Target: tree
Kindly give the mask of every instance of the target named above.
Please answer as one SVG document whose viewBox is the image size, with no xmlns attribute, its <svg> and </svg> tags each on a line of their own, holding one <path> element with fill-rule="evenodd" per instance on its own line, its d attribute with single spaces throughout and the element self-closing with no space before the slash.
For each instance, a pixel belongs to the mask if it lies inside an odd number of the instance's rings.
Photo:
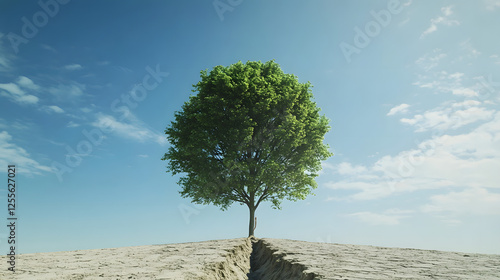
<svg viewBox="0 0 500 280">
<path fill-rule="evenodd" d="M 255 211 L 262 201 L 270 201 L 273 208 L 280 209 L 281 200 L 286 199 L 294 201 L 306 198 L 317 185 L 314 179 L 321 168 L 321 161 L 332 155 L 328 150 L 328 146 L 323 143 L 324 136 L 330 128 L 326 117 L 319 114 L 320 110 L 312 100 L 311 83 L 299 83 L 296 76 L 284 73 L 273 60 L 265 63 L 248 61 L 245 65 L 241 62 L 226 67 L 217 65 L 210 73 L 206 70 L 201 71 L 201 81 L 193 85 L 196 95 L 191 95 L 188 101 L 184 103 L 181 110 L 175 113 L 175 120 L 166 128 L 165 133 L 171 145 L 161 160 L 168 160 L 167 171 L 174 175 L 180 173 L 184 174 L 177 183 L 183 187 L 179 194 L 195 203 L 217 205 L 224 211 L 234 202 L 247 205 L 250 211 L 249 236 L 254 235 L 254 223 Z"/>
</svg>

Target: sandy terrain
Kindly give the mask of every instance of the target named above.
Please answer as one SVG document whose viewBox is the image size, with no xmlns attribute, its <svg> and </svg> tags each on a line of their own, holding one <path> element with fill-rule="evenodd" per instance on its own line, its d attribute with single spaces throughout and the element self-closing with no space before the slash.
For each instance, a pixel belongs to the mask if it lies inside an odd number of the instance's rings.
<svg viewBox="0 0 500 280">
<path fill-rule="evenodd" d="M 18 256 L 16 277 L 12 277 L 12 272 L 7 271 L 6 255 L 1 257 L 2 268 L 0 272 L 0 279 L 27 279 L 31 280 L 60 279 L 171 279 L 189 280 L 194 279 L 210 279 L 206 276 L 211 273 L 210 268 L 215 268 L 217 264 L 225 262 L 225 256 L 238 247 L 244 245 L 248 245 L 248 253 L 245 259 L 249 266 L 249 260 L 251 244 L 245 237 L 240 239 L 222 240 L 202 242 L 128 247 L 48 253 L 24 254 Z"/>
<path fill-rule="evenodd" d="M 500 255 L 470 254 L 437 251 L 320 243 L 274 239 L 251 239 L 242 238 L 237 239 L 162 245 L 157 245 L 63 252 L 18 255 L 15 277 L 7 269 L 6 256 L 1 256 L 2 269 L 0 273 L 0 279 L 181 279 L 214 279 L 260 279 L 264 280 L 279 279 L 349 279 L 353 280 L 380 279 L 500 279 Z"/>
<path fill-rule="evenodd" d="M 274 252 L 274 256 L 281 256 L 286 262 L 303 265 L 303 274 L 310 276 L 302 279 L 348 279 L 352 280 L 397 279 L 491 279 L 500 280 L 500 255 L 475 254 L 413 249 L 391 248 L 368 246 L 321 243 L 275 239 L 262 239 L 263 247 Z"/>
</svg>

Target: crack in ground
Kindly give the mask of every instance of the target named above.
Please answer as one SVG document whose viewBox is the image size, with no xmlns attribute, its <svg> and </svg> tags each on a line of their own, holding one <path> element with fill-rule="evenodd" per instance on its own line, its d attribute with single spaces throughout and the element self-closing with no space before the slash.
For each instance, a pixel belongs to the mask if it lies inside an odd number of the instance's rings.
<svg viewBox="0 0 500 280">
<path fill-rule="evenodd" d="M 252 239 L 252 252 L 250 256 L 250 273 L 247 274 L 248 280 L 313 280 L 317 276 L 313 273 L 307 273 L 304 271 L 308 268 L 305 265 L 286 259 L 286 253 L 282 252 L 277 249 L 272 247 L 267 241 L 260 239 Z"/>
<path fill-rule="evenodd" d="M 315 273 L 306 273 L 306 266 L 297 262 L 294 262 L 286 258 L 286 253 L 282 252 L 275 248 L 265 240 L 251 237 L 246 239 L 244 244 L 235 247 L 228 251 L 224 261 L 218 263 L 207 268 L 207 276 L 197 279 L 210 280 L 221 280 L 225 279 L 252 280 L 310 280 L 319 279 Z"/>
<path fill-rule="evenodd" d="M 250 256 L 250 272 L 247 274 L 248 280 L 260 280 L 261 278 L 258 272 L 257 272 L 259 269 L 260 268 L 260 264 L 256 258 L 258 258 L 256 256 L 257 248 L 256 250 L 257 245 L 257 241 L 254 239 L 252 239 L 252 252 Z"/>
</svg>

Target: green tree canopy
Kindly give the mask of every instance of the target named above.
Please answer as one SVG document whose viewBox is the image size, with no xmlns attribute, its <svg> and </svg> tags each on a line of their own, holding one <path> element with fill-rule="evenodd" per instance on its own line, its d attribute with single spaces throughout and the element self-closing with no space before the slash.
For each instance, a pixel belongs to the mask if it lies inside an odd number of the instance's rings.
<svg viewBox="0 0 500 280">
<path fill-rule="evenodd" d="M 324 135 L 329 131 L 328 118 L 319 115 L 320 110 L 312 100 L 311 83 L 299 83 L 296 76 L 284 73 L 273 60 L 265 63 L 248 61 L 245 65 L 241 62 L 226 67 L 217 65 L 212 71 L 201 71 L 201 79 L 193 88 L 194 93 L 175 115 L 175 120 L 166 128 L 165 132 L 171 145 L 162 159 L 168 161 L 167 169 L 174 175 L 179 173 L 183 175 L 178 182 L 182 187 L 181 195 L 195 203 L 216 205 L 225 210 L 234 202 L 247 205 L 250 211 L 249 236 L 254 234 L 254 213 L 262 201 L 270 201 L 275 208 L 279 208 L 283 198 L 294 201 L 306 198 L 317 185 L 314 179 L 321 168 L 321 161 L 332 155 L 328 150 L 328 146 L 323 143 Z"/>
</svg>

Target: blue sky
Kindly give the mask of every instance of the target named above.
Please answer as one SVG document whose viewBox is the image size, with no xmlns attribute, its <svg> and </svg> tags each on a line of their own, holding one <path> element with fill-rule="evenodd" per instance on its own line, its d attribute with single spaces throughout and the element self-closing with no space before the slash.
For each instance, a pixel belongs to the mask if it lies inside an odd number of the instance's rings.
<svg viewBox="0 0 500 280">
<path fill-rule="evenodd" d="M 316 103 L 331 121 L 332 129 L 325 138 L 335 155 L 324 163 L 315 194 L 300 202 L 284 202 L 282 210 L 273 210 L 267 202 L 257 209 L 257 236 L 328 242 L 490 253 L 500 253 L 500 53 L 497 28 L 500 24 L 500 0 L 464 1 L 215 1 L 43 1 L 46 5 L 25 1 L 2 1 L 0 7 L 0 175 L 6 178 L 7 164 L 17 164 L 18 253 L 42 252 L 198 241 L 246 236 L 248 227 L 248 208 L 236 204 L 224 212 L 215 207 L 194 205 L 178 194 L 177 178 L 168 174 L 161 158 L 169 146 L 162 132 L 188 98 L 201 70 L 242 61 L 275 59 L 284 72 L 295 74 L 301 82 L 311 81 Z M 0 231 L 0 251 L 7 252 L 7 232 Z M 6 185 L 0 191 L 0 208 L 7 209 Z M 6 222 L 7 211 L 1 210 L 0 218 Z"/>
</svg>

